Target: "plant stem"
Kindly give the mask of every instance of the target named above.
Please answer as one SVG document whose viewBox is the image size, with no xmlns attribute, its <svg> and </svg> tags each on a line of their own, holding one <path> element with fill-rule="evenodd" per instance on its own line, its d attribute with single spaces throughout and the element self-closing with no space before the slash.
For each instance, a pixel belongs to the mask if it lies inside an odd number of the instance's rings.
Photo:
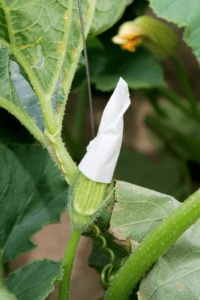
<svg viewBox="0 0 200 300">
<path fill-rule="evenodd" d="M 63 261 L 63 268 L 64 274 L 63 278 L 60 282 L 59 289 L 59 296 L 58 300 L 69 300 L 69 290 L 71 274 L 73 264 L 78 244 L 82 231 L 79 229 L 75 227 L 73 227 L 70 238 L 68 243 Z"/>
<path fill-rule="evenodd" d="M 200 123 L 199 117 L 198 119 L 196 116 L 196 112 L 195 114 L 189 109 L 188 108 L 186 104 L 185 106 L 184 99 L 182 98 L 173 91 L 167 88 L 157 88 L 157 89 L 159 93 L 160 94 L 165 97 L 173 104 L 182 110 L 185 114 L 194 119 Z"/>
<path fill-rule="evenodd" d="M 172 62 L 177 73 L 183 89 L 188 100 L 190 102 L 191 108 L 194 114 L 198 119 L 200 122 L 200 114 L 198 106 L 192 89 L 188 78 L 184 70 L 183 66 L 181 62 L 176 55 L 170 57 L 171 61 Z"/>
<path fill-rule="evenodd" d="M 76 144 L 80 146 L 81 141 L 82 137 L 83 127 L 85 119 L 85 114 L 87 106 L 88 96 L 88 91 L 86 83 L 84 83 L 80 92 L 78 100 L 77 108 L 75 117 L 74 128 L 72 134 L 72 136 Z"/>
<path fill-rule="evenodd" d="M 47 142 L 45 137 L 43 133 L 38 127 L 36 123 L 30 118 L 26 112 L 19 107 L 14 104 L 10 101 L 9 101 L 4 98 L 0 96 L 0 106 L 7 110 L 9 112 L 17 118 L 29 131 L 29 132 L 33 134 L 36 139 L 40 141 L 43 145 L 43 146 L 47 146 Z"/>
<path fill-rule="evenodd" d="M 58 131 L 53 135 L 49 133 L 49 132 L 45 130 L 45 133 L 49 141 L 47 147 L 53 158 L 62 172 L 65 176 L 66 181 L 67 181 L 70 185 L 73 180 L 75 176 L 77 171 L 77 167 L 75 163 L 72 159 L 64 145 L 64 144 L 60 136 L 60 132 Z"/>
<path fill-rule="evenodd" d="M 182 234 L 193 224 L 200 218 L 200 189 L 192 195 L 163 221 L 153 230 L 141 244 L 130 256 L 114 278 L 108 291 L 106 295 L 105 300 L 127 300 L 133 289 L 143 275 L 159 257 L 165 253 L 179 237 Z"/>
</svg>

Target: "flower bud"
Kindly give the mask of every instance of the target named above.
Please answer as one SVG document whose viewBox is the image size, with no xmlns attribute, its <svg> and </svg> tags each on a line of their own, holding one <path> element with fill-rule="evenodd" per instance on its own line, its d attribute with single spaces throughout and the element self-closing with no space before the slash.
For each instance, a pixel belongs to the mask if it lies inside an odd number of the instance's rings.
<svg viewBox="0 0 200 300">
<path fill-rule="evenodd" d="M 175 33 L 169 27 L 162 23 L 149 16 L 142 16 L 137 18 L 133 21 L 126 22 L 119 27 L 118 34 L 112 38 L 112 41 L 117 44 L 120 44 L 122 49 L 125 49 L 134 52 L 137 46 L 142 43 L 152 52 L 163 57 L 166 57 L 175 54 L 177 47 L 177 38 Z"/>
<path fill-rule="evenodd" d="M 77 176 L 75 178 L 70 187 L 69 196 L 70 196 L 69 211 L 70 219 L 73 225 L 74 226 L 83 229 L 92 224 L 96 217 L 103 207 L 105 201 L 103 201 L 107 186 L 107 184 L 93 181 L 86 177 L 83 173 L 78 170 Z"/>
</svg>

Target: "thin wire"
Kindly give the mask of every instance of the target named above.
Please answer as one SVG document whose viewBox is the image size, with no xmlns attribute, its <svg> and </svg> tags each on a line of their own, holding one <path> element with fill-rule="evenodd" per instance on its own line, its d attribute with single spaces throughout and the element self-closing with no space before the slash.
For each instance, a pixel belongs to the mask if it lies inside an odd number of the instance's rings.
<svg viewBox="0 0 200 300">
<path fill-rule="evenodd" d="M 89 67 L 87 52 L 85 37 L 84 31 L 84 27 L 82 13 L 81 5 L 80 0 L 76 0 L 78 1 L 79 12 L 81 24 L 81 29 L 82 33 L 83 41 L 84 54 L 86 62 L 86 73 L 87 77 L 88 91 L 89 96 L 90 112 L 91 125 L 92 133 L 93 138 L 95 138 L 94 118 L 93 111 L 92 99 L 91 86 L 90 82 Z"/>
</svg>

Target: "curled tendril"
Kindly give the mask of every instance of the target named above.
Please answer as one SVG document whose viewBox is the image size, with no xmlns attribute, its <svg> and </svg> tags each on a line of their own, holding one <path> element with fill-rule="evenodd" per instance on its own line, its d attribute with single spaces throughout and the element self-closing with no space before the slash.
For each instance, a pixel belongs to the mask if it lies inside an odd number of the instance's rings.
<svg viewBox="0 0 200 300">
<path fill-rule="evenodd" d="M 101 275 L 101 282 L 104 288 L 108 288 L 111 282 L 115 276 L 116 272 L 119 268 L 119 267 L 115 262 L 115 255 L 113 251 L 109 248 L 107 246 L 107 242 L 104 236 L 101 235 L 101 232 L 98 226 L 94 224 L 93 227 L 95 230 L 95 237 L 101 239 L 102 243 L 102 244 L 101 248 L 106 251 L 110 253 L 110 260 L 111 262 L 105 266 L 104 267 L 102 270 Z M 121 266 L 122 266 L 129 256 L 126 256 L 121 260 L 120 265 Z"/>
<path fill-rule="evenodd" d="M 93 226 L 96 232 L 96 237 L 102 240 L 102 244 L 101 248 L 106 251 L 110 253 L 110 258 L 111 262 L 104 267 L 101 273 L 101 280 L 102 284 L 105 288 L 108 287 L 111 281 L 111 279 L 113 276 L 113 272 L 115 268 L 115 255 L 113 251 L 109 248 L 107 246 L 107 242 L 104 236 L 102 236 L 100 230 L 98 226 L 94 224 Z"/>
</svg>

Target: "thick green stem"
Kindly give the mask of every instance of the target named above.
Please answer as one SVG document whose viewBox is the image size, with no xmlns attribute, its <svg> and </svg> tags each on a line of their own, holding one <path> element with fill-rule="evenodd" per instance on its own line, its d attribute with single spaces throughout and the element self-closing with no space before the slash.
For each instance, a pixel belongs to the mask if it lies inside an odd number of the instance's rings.
<svg viewBox="0 0 200 300">
<path fill-rule="evenodd" d="M 110 287 L 108 290 L 105 300 L 127 300 L 133 289 L 143 275 L 152 265 L 157 259 L 166 252 L 178 238 L 182 234 L 193 224 L 200 218 L 200 189 L 192 195 L 163 221 L 160 225 L 157 226 L 155 230 L 148 235 L 137 249 L 133 252 L 119 271 L 116 276 L 112 282 Z"/>
<path fill-rule="evenodd" d="M 48 145 L 48 149 L 52 156 L 55 161 L 62 172 L 65 176 L 66 181 L 67 181 L 70 185 L 73 180 L 75 176 L 77 171 L 77 167 L 75 163 L 72 159 L 64 145 L 64 144 L 60 136 L 60 133 L 58 129 L 55 134 L 51 134 L 46 130 L 45 129 L 45 134 L 49 140 Z"/>
<path fill-rule="evenodd" d="M 170 58 L 176 70 L 183 89 L 188 100 L 190 102 L 191 108 L 193 112 L 200 121 L 200 114 L 197 103 L 192 89 L 188 78 L 185 72 L 182 64 L 176 55 L 170 57 Z"/>
<path fill-rule="evenodd" d="M 80 146 L 81 141 L 82 137 L 83 127 L 85 120 L 85 114 L 87 106 L 88 96 L 88 89 L 86 83 L 84 83 L 79 95 L 77 107 L 75 118 L 74 126 L 72 134 L 72 136 L 76 144 Z"/>
<path fill-rule="evenodd" d="M 73 227 L 70 238 L 68 243 L 63 261 L 63 266 L 64 274 L 63 278 L 60 282 L 59 289 L 59 296 L 58 300 L 69 300 L 69 292 L 71 273 L 73 264 L 79 240 L 82 232 L 81 231 L 81 230 L 74 227 Z"/>
</svg>

